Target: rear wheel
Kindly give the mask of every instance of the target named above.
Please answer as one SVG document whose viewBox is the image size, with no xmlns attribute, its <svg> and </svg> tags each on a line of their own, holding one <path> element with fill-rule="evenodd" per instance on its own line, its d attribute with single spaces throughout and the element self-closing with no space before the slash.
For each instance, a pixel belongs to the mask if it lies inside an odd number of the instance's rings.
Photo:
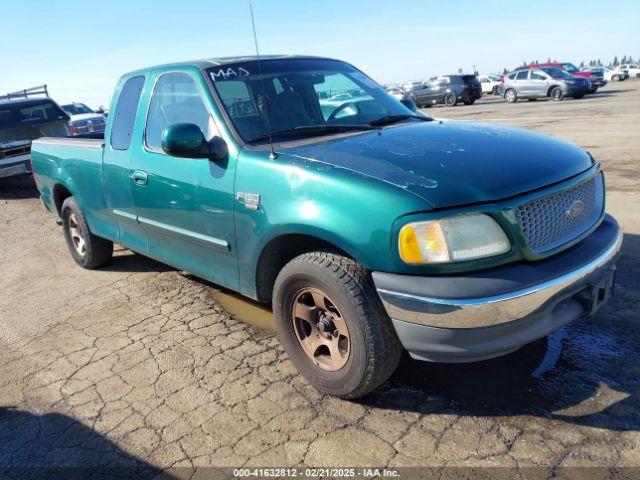
<svg viewBox="0 0 640 480">
<path fill-rule="evenodd" d="M 445 93 L 444 100 L 445 105 L 449 106 L 453 106 L 457 105 L 457 95 L 453 93 L 450 92 L 446 94 Z"/>
<path fill-rule="evenodd" d="M 87 269 L 95 269 L 109 262 L 112 257 L 113 251 L 113 243 L 109 241 L 92 234 L 85 217 L 76 201 L 73 197 L 69 197 L 64 202 L 61 209 L 62 224 L 65 237 L 70 253 L 77 264 Z"/>
<path fill-rule="evenodd" d="M 555 101 L 559 101 L 563 99 L 564 98 L 564 94 L 561 88 L 559 87 L 554 87 L 550 92 L 550 97 Z"/>
<path fill-rule="evenodd" d="M 572 98 L 576 99 L 580 99 L 584 97 L 584 94 L 576 94 L 572 96 L 574 97 Z"/>
<path fill-rule="evenodd" d="M 475 101 L 477 99 L 473 98 L 468 98 L 464 100 L 464 104 L 467 105 L 472 105 Z"/>
<path fill-rule="evenodd" d="M 499 93 L 499 88 L 497 85 L 493 87 L 492 92 L 493 95 L 498 95 Z"/>
<path fill-rule="evenodd" d="M 368 393 L 384 382 L 394 371 L 400 359 L 402 348 L 390 321 L 375 291 L 369 276 L 362 266 L 350 258 L 326 251 L 318 251 L 300 255 L 287 264 L 278 275 L 274 287 L 273 306 L 279 338 L 290 359 L 300 372 L 315 388 L 324 393 L 345 398 L 356 398 Z"/>
<path fill-rule="evenodd" d="M 613 82 L 616 82 L 620 80 L 620 76 L 618 74 L 614 74 L 611 78 Z"/>
<path fill-rule="evenodd" d="M 592 94 L 596 93 L 599 87 L 594 87 L 590 89 L 590 93 Z"/>
<path fill-rule="evenodd" d="M 517 92 L 513 89 L 508 89 L 505 93 L 505 100 L 510 103 L 515 103 L 517 100 Z"/>
</svg>

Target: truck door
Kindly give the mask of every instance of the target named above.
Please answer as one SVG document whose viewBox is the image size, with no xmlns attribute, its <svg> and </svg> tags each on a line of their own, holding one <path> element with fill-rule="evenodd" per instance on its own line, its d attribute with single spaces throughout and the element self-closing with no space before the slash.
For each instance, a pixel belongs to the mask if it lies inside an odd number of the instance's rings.
<svg viewBox="0 0 640 480">
<path fill-rule="evenodd" d="M 107 205 L 117 222 L 119 233 L 119 242 L 132 250 L 147 254 L 148 250 L 147 238 L 144 231 L 137 221 L 137 217 L 132 192 L 131 181 L 129 177 L 132 154 L 132 141 L 139 101 L 145 80 L 145 76 L 136 76 L 128 79 L 117 89 L 115 93 L 117 100 L 116 106 L 111 112 L 111 119 L 105 135 L 105 144 L 103 158 L 103 185 Z"/>
<path fill-rule="evenodd" d="M 145 230 L 149 244 L 149 255 L 214 282 L 234 289 L 238 287 L 238 274 L 234 230 L 234 190 L 235 158 L 231 153 L 226 164 L 215 163 L 205 158 L 180 158 L 167 155 L 161 150 L 161 136 L 166 127 L 179 123 L 189 123 L 198 125 L 207 139 L 220 134 L 202 95 L 207 88 L 205 84 L 198 85 L 194 76 L 185 72 L 169 72 L 159 76 L 149 99 L 145 125 L 140 125 L 140 139 L 136 138 L 135 154 L 131 166 L 132 188 L 139 222 Z"/>
</svg>

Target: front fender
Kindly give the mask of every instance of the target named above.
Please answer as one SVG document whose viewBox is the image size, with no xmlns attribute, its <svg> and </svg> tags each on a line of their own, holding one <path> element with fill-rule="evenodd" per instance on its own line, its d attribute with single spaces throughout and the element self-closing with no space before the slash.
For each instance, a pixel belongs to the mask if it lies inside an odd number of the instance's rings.
<svg viewBox="0 0 640 480">
<path fill-rule="evenodd" d="M 394 260 L 391 250 L 390 232 L 396 218 L 407 213 L 426 210 L 427 206 L 424 200 L 394 185 L 341 168 L 315 162 L 296 159 L 282 155 L 274 162 L 265 155 L 252 152 L 242 156 L 239 162 L 236 186 L 238 193 L 251 193 L 260 195 L 260 203 L 257 210 L 246 208 L 241 199 L 236 202 L 236 234 L 240 277 L 243 293 L 251 294 L 255 289 L 257 267 L 261 254 L 269 243 L 281 236 L 294 234 L 310 236 L 328 243 L 340 249 L 369 269 L 388 271 L 393 268 Z"/>
</svg>

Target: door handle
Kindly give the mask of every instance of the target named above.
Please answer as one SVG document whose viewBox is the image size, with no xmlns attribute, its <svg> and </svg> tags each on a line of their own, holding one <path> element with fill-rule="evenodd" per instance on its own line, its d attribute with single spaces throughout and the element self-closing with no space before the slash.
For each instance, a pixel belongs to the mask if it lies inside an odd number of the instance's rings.
<svg viewBox="0 0 640 480">
<path fill-rule="evenodd" d="M 130 174 L 130 179 L 137 185 L 142 186 L 146 186 L 148 182 L 148 176 L 146 172 L 138 170 L 134 171 Z"/>
</svg>

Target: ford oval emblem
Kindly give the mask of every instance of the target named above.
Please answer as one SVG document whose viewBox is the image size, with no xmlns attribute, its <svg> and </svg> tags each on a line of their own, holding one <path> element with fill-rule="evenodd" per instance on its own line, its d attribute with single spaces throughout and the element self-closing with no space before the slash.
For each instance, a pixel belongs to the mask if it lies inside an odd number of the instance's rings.
<svg viewBox="0 0 640 480">
<path fill-rule="evenodd" d="M 569 208 L 565 212 L 565 216 L 568 220 L 572 220 L 578 217 L 585 209 L 585 205 L 583 201 L 577 200 L 571 204 Z"/>
</svg>

